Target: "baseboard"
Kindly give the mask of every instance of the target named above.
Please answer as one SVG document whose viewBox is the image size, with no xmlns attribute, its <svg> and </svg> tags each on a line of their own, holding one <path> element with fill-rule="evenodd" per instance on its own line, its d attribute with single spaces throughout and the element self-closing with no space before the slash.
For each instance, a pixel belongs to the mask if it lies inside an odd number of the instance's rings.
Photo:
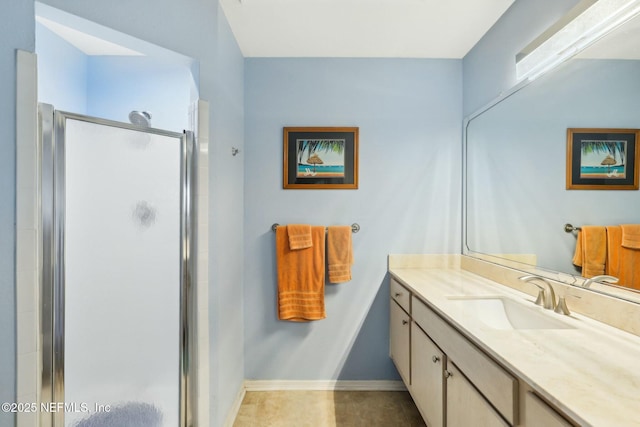
<svg viewBox="0 0 640 427">
<path fill-rule="evenodd" d="M 236 419 L 246 392 L 246 387 L 243 385 L 240 389 L 232 406 L 231 407 L 224 423 L 224 427 L 232 427 Z"/>
<path fill-rule="evenodd" d="M 245 380 L 243 388 L 247 391 L 268 391 L 291 390 L 312 390 L 359 391 L 406 391 L 406 387 L 402 381 L 377 380 L 359 381 L 325 380 L 307 381 L 303 380 Z"/>
</svg>

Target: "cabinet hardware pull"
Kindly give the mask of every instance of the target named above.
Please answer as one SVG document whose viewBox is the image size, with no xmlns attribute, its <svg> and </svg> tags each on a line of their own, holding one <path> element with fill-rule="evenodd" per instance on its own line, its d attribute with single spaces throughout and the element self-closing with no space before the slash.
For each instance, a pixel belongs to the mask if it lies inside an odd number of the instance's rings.
<svg viewBox="0 0 640 427">
<path fill-rule="evenodd" d="M 402 293 L 396 292 L 395 295 L 395 297 L 398 297 L 402 295 Z"/>
<path fill-rule="evenodd" d="M 450 372 L 451 371 L 446 370 L 445 369 L 444 374 L 445 378 L 449 378 L 450 377 L 454 375 Z"/>
<path fill-rule="evenodd" d="M 404 325 L 408 324 L 408 321 L 403 319 L 402 322 L 403 326 Z"/>
<path fill-rule="evenodd" d="M 432 359 L 433 363 L 437 363 L 440 359 L 439 357 L 434 355 L 433 357 L 432 355 Z"/>
</svg>

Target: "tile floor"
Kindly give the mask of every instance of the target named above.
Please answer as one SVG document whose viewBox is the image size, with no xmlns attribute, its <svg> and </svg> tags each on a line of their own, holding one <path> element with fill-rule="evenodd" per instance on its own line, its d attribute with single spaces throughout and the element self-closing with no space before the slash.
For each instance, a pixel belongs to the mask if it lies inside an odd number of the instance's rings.
<svg viewBox="0 0 640 427">
<path fill-rule="evenodd" d="M 233 426 L 238 427 L 378 427 L 424 427 L 424 423 L 408 392 L 392 391 L 388 392 L 380 391 L 257 391 L 246 393 Z"/>
</svg>

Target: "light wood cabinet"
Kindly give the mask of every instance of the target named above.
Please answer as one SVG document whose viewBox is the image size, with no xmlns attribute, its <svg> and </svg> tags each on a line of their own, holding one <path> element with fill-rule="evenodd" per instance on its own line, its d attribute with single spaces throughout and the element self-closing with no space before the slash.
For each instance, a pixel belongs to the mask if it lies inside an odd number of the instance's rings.
<svg viewBox="0 0 640 427">
<path fill-rule="evenodd" d="M 449 362 L 445 374 L 447 381 L 446 412 L 448 427 L 467 427 L 471 426 L 494 427 L 505 427 L 510 426 L 497 413 L 487 401 L 465 377 L 453 363 Z"/>
<path fill-rule="evenodd" d="M 410 308 L 411 296 L 412 298 L 411 292 L 394 279 L 391 279 L 390 284 L 390 295 L 391 299 L 395 300 L 402 309 L 409 314 L 411 314 Z"/>
<path fill-rule="evenodd" d="M 511 425 L 518 425 L 518 380 L 468 340 L 424 303 L 414 296 L 412 300 L 413 319 L 442 350 L 446 354 L 449 361 L 453 361 L 469 380 L 479 391 Z"/>
<path fill-rule="evenodd" d="M 536 395 L 530 391 L 527 391 L 525 399 L 525 418 L 528 424 L 533 426 L 556 427 L 570 427 L 574 425 L 568 421 Z"/>
<path fill-rule="evenodd" d="M 410 385 L 410 317 L 393 299 L 390 303 L 390 357 L 394 362 L 405 384 Z"/>
<path fill-rule="evenodd" d="M 522 427 L 565 427 L 575 425 L 531 391 L 531 387 L 524 381 L 511 373 L 467 338 L 424 302 L 396 280 L 392 278 L 390 289 L 390 355 L 420 412 L 429 427 L 465 427 L 470 426 L 493 427 L 517 426 Z"/>
<path fill-rule="evenodd" d="M 428 427 L 444 427 L 444 403 L 445 389 L 444 372 L 446 364 L 445 355 L 414 322 L 411 329 L 411 359 L 412 363 L 411 376 L 411 394 Z"/>
</svg>

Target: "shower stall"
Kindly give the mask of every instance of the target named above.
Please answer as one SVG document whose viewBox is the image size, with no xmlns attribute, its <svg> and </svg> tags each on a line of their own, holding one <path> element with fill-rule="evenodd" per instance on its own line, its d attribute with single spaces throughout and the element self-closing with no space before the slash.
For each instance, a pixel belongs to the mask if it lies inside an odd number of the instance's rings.
<svg viewBox="0 0 640 427">
<path fill-rule="evenodd" d="M 195 249 L 195 204 L 196 150 L 192 132 L 177 133 L 151 128 L 139 123 L 131 124 L 105 120 L 55 110 L 42 103 L 39 107 L 42 181 L 42 246 L 41 329 L 42 362 L 40 422 L 42 426 L 123 426 L 183 427 L 195 425 L 196 412 Z"/>
</svg>

